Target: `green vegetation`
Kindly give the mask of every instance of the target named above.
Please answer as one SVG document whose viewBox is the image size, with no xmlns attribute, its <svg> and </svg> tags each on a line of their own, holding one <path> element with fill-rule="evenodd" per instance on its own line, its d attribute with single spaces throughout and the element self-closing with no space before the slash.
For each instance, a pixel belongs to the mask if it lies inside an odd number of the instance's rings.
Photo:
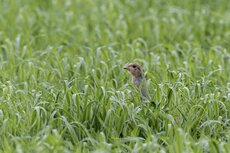
<svg viewBox="0 0 230 153">
<path fill-rule="evenodd" d="M 108 152 L 167 152 L 171 153 L 192 152 L 200 153 L 207 152 L 230 152 L 230 5 L 229 0 L 203 0 L 199 1 L 185 0 L 116 0 L 112 1 L 92 0 L 0 0 L 0 127 L 0 152 L 10 153 L 15 152 Z M 131 83 L 129 74 L 121 68 L 126 64 L 132 62 L 137 62 L 143 65 L 147 78 L 147 85 L 153 103 L 142 103 L 138 92 Z"/>
</svg>

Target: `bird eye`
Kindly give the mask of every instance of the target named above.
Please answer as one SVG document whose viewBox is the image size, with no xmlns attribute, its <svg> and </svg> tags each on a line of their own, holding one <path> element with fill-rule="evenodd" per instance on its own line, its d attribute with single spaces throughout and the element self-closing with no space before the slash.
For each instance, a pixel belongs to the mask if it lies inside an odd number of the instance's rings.
<svg viewBox="0 0 230 153">
<path fill-rule="evenodd" d="M 136 68 L 136 65 L 133 65 L 133 68 Z"/>
</svg>

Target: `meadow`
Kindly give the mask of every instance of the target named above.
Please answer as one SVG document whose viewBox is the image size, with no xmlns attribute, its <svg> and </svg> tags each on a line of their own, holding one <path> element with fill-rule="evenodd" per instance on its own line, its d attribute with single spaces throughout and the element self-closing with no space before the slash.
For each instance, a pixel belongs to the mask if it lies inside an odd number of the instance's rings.
<svg viewBox="0 0 230 153">
<path fill-rule="evenodd" d="M 230 4 L 228 0 L 118 0 L 111 1 L 94 0 L 0 0 L 0 152 L 9 153 L 42 153 L 48 152 L 52 153 L 91 152 L 99 153 L 118 152 L 146 153 L 150 152 L 187 153 L 230 153 L 230 147 Z M 123 68 L 124 64 L 136 62 L 143 66 L 147 81 L 147 85 L 152 101 L 148 103 L 141 102 L 139 92 L 131 83 L 130 75 Z"/>
</svg>

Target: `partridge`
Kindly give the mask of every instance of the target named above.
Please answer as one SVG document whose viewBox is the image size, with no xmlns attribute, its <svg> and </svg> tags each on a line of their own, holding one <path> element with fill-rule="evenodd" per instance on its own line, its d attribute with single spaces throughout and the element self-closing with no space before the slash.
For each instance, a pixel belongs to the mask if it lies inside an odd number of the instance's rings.
<svg viewBox="0 0 230 153">
<path fill-rule="evenodd" d="M 150 100 L 150 97 L 146 88 L 146 81 L 143 70 L 142 69 L 140 65 L 135 63 L 134 63 L 127 65 L 123 68 L 129 71 L 132 77 L 132 81 L 135 86 L 139 89 L 140 89 L 142 95 L 142 99 L 146 100 Z"/>
</svg>

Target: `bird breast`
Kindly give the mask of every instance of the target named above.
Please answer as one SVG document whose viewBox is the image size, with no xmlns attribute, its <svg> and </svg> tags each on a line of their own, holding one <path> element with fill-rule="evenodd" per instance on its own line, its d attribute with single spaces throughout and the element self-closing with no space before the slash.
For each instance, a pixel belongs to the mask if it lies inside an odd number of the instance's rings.
<svg viewBox="0 0 230 153">
<path fill-rule="evenodd" d="M 142 81 L 142 78 L 140 77 L 133 77 L 132 82 L 133 80 L 133 84 L 138 87 L 139 87 Z"/>
</svg>

